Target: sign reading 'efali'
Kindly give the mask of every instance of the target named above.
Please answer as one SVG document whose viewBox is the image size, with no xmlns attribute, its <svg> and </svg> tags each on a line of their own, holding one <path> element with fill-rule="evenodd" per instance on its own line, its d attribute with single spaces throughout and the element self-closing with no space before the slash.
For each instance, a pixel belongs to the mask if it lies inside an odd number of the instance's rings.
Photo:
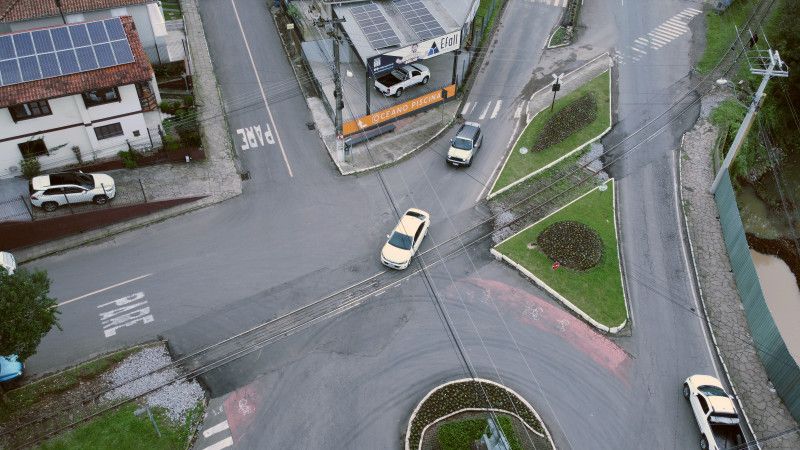
<svg viewBox="0 0 800 450">
<path fill-rule="evenodd" d="M 347 122 L 343 123 L 343 135 L 348 136 L 361 130 L 373 127 L 423 108 L 443 101 L 442 90 L 437 90 L 408 101 Z M 444 88 L 447 93 L 447 98 L 454 97 L 457 87 L 453 84 Z"/>
<path fill-rule="evenodd" d="M 372 76 L 377 76 L 390 71 L 397 67 L 412 63 L 417 61 L 431 58 L 449 52 L 459 49 L 461 42 L 461 30 L 457 30 L 448 34 L 432 39 L 413 44 L 412 45 L 369 58 L 367 62 L 367 68 Z"/>
</svg>

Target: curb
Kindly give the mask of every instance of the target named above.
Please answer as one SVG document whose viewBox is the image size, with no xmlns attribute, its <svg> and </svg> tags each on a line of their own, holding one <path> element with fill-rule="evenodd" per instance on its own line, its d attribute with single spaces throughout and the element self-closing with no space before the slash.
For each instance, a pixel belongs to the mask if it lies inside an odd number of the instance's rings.
<svg viewBox="0 0 800 450">
<path fill-rule="evenodd" d="M 527 127 L 535 118 L 540 113 L 546 108 L 541 109 L 529 117 L 526 115 L 526 122 L 525 126 L 512 144 L 500 169 L 495 171 L 495 177 L 486 199 L 488 200 L 526 181 L 532 177 L 552 167 L 581 150 L 592 143 L 598 140 L 610 131 L 613 126 L 613 103 L 611 66 L 610 62 L 608 68 L 598 74 L 596 78 L 608 72 L 609 74 L 609 116 L 610 122 L 609 127 L 593 138 L 569 151 L 555 160 L 541 167 L 497 191 L 494 190 L 500 175 L 507 164 L 514 149 L 517 145 Z M 598 60 L 604 57 L 610 58 L 608 51 L 588 61 L 582 66 L 565 75 L 564 79 L 594 63 Z M 536 96 L 550 87 L 545 86 L 531 95 L 529 102 Z"/>
<path fill-rule="evenodd" d="M 630 318 L 629 309 L 625 287 L 624 278 L 622 278 L 622 264 L 620 258 L 620 275 L 623 288 L 623 300 L 626 311 L 626 319 L 619 325 L 611 327 L 602 324 L 598 322 L 555 290 L 524 267 L 505 255 L 496 250 L 496 247 L 513 238 L 532 227 L 586 196 L 590 193 L 598 189 L 599 186 L 592 189 L 553 212 L 508 237 L 491 248 L 490 252 L 496 260 L 501 260 L 509 264 L 535 283 L 547 291 L 568 308 L 599 330 L 614 334 L 619 333 L 627 324 Z M 619 237 L 616 225 L 616 187 L 612 188 L 613 205 L 615 220 L 615 233 L 619 243 Z M 619 259 L 619 245 L 617 245 L 618 257 Z M 613 181 L 613 179 L 609 179 L 605 184 Z"/>
<path fill-rule="evenodd" d="M 444 387 L 452 384 L 468 382 L 477 382 L 491 384 L 501 388 L 512 394 L 522 402 L 534 416 L 541 425 L 545 433 L 544 435 L 555 449 L 557 449 L 546 425 L 537 412 L 524 397 L 508 387 L 488 379 L 478 378 L 460 378 L 462 379 L 453 380 L 439 385 L 430 390 L 417 405 L 409 418 L 405 436 L 405 450 L 411 450 L 409 439 L 411 429 L 411 425 L 418 414 L 421 407 L 432 394 Z M 472 408 L 466 408 L 437 419 L 425 426 L 421 432 L 419 444 L 416 450 L 421 450 L 422 438 L 429 427 L 438 422 L 461 412 L 472 410 Z M 544 436 L 533 429 L 523 420 L 516 414 L 505 410 L 497 409 L 491 409 L 494 411 L 499 411 L 516 417 L 529 429 L 539 436 Z M 485 409 L 477 409 L 481 411 L 485 411 Z"/>
</svg>

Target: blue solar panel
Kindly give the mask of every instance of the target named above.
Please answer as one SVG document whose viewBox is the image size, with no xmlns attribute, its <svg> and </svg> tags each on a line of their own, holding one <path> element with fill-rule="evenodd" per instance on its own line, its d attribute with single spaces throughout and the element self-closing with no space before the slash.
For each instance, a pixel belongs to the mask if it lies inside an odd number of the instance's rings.
<svg viewBox="0 0 800 450">
<path fill-rule="evenodd" d="M 31 55 L 35 53 L 31 36 L 28 32 L 23 34 L 17 34 L 13 35 L 13 39 L 16 50 L 17 56 L 26 56 Z"/>
<path fill-rule="evenodd" d="M 55 77 L 61 75 L 57 58 L 55 53 L 48 53 L 44 54 L 41 54 L 37 56 L 42 73 L 42 77 L 45 78 Z"/>
<path fill-rule="evenodd" d="M 81 72 L 90 70 L 97 69 L 98 65 L 93 51 L 91 47 L 81 47 L 75 49 Z"/>
<path fill-rule="evenodd" d="M 0 36 L 0 60 L 8 59 L 16 57 L 14 50 L 11 36 Z"/>
<path fill-rule="evenodd" d="M 29 56 L 27 57 L 19 58 L 19 62 L 22 75 L 23 81 L 29 81 L 36 80 L 41 78 L 41 72 L 40 72 L 37 60 L 35 56 Z"/>
<path fill-rule="evenodd" d="M 93 44 L 108 42 L 108 37 L 106 33 L 105 28 L 102 22 L 92 22 L 86 24 L 88 29 L 91 40 Z"/>
<path fill-rule="evenodd" d="M 68 50 L 57 52 L 58 59 L 61 69 L 61 73 L 65 75 L 75 73 L 80 71 L 77 60 L 74 50 Z"/>
<path fill-rule="evenodd" d="M 110 44 L 106 43 L 102 43 L 94 46 L 95 53 L 100 67 L 108 67 L 112 66 L 116 64 L 115 60 Z"/>
<path fill-rule="evenodd" d="M 40 30 L 32 32 L 33 39 L 37 53 L 45 53 L 54 51 L 52 40 L 51 42 L 50 34 L 48 30 Z"/>
<path fill-rule="evenodd" d="M 17 83 L 21 82 L 21 77 L 18 66 L 16 60 L 8 60 L 4 61 L 0 61 L 0 77 L 2 80 L 4 85 Z"/>
<path fill-rule="evenodd" d="M 32 31 L 9 34 L 0 36 L 0 86 L 60 76 L 134 62 L 134 57 L 120 18 L 113 18 L 104 20 L 78 24 L 67 25 Z"/>
<path fill-rule="evenodd" d="M 111 40 L 117 40 L 126 39 L 125 31 L 121 23 L 118 19 L 109 19 L 104 21 L 108 34 Z"/>
<path fill-rule="evenodd" d="M 90 45 L 89 36 L 85 24 L 79 24 L 75 25 L 69 26 L 69 31 L 72 39 L 73 45 L 76 47 Z"/>
<path fill-rule="evenodd" d="M 131 49 L 127 41 L 116 41 L 111 43 L 118 64 L 123 64 L 133 62 L 134 60 Z"/>
<path fill-rule="evenodd" d="M 55 46 L 56 50 L 62 50 L 69 49 L 73 47 L 70 37 L 68 29 L 65 27 L 61 27 L 59 28 L 55 28 L 50 30 Z"/>
</svg>

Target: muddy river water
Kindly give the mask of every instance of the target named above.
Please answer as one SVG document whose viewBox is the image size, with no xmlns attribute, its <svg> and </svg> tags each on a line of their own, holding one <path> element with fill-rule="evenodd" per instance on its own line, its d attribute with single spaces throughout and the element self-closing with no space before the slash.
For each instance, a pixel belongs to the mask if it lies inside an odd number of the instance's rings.
<svg viewBox="0 0 800 450">
<path fill-rule="evenodd" d="M 751 249 L 751 255 L 757 272 L 767 305 L 790 353 L 799 364 L 800 362 L 800 328 L 796 325 L 800 319 L 800 293 L 795 278 L 788 265 L 782 260 L 775 256 L 762 254 Z"/>
</svg>

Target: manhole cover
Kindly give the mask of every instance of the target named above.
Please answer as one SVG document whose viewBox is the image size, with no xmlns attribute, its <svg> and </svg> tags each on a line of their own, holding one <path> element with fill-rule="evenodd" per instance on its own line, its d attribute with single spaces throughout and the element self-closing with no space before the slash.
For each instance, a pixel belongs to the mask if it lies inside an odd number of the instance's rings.
<svg viewBox="0 0 800 450">
<path fill-rule="evenodd" d="M 240 174 L 241 179 L 244 180 L 249 180 L 250 178 L 249 170 L 248 172 L 244 172 Z"/>
<path fill-rule="evenodd" d="M 523 154 L 527 154 L 529 151 L 530 150 L 526 147 L 522 147 L 519 149 L 519 153 L 525 155 Z"/>
<path fill-rule="evenodd" d="M 608 187 L 607 184 L 601 184 L 603 185 L 598 186 L 598 190 L 601 191 L 606 191 Z"/>
<path fill-rule="evenodd" d="M 306 127 L 307 125 L 308 130 L 314 130 L 315 126 L 315 124 L 312 120 L 312 122 L 306 122 Z"/>
</svg>

